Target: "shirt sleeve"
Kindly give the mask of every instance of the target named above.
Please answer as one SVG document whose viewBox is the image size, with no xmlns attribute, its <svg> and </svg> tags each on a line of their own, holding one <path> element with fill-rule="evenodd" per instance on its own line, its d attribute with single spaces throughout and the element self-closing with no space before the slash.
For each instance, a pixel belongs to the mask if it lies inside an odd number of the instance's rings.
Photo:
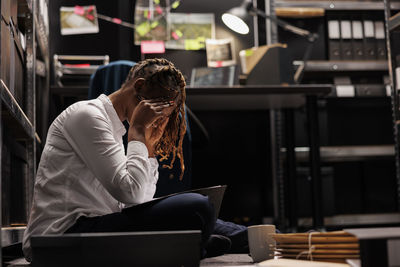
<svg viewBox="0 0 400 267">
<path fill-rule="evenodd" d="M 112 132 L 111 123 L 97 107 L 89 105 L 80 107 L 65 120 L 63 128 L 64 132 L 66 138 L 78 155 L 88 167 L 94 175 L 114 198 L 121 202 L 128 204 L 139 204 L 145 202 L 150 196 L 152 191 L 154 195 L 158 174 L 154 172 L 155 165 L 148 156 L 148 152 L 146 146 L 142 142 L 136 141 L 129 142 L 126 157 L 121 146 L 115 139 Z"/>
</svg>

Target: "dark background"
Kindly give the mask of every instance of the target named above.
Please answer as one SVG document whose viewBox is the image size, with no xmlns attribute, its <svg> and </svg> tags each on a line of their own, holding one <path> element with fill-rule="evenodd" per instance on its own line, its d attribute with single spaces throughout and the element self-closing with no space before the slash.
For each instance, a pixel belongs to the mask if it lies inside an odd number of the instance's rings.
<svg viewBox="0 0 400 267">
<path fill-rule="evenodd" d="M 191 123 L 193 143 L 193 161 L 192 188 L 221 184 L 228 185 L 221 212 L 221 218 L 247 224 L 261 223 L 263 217 L 273 217 L 272 196 L 269 111 L 193 111 L 208 131 L 210 139 L 206 141 L 192 120 Z M 326 215 L 373 212 L 391 212 L 396 210 L 394 160 L 388 159 L 369 162 L 345 162 L 323 163 L 323 194 L 327 201 L 324 211 Z M 109 1 L 61 0 L 51 1 L 49 3 L 50 25 L 50 57 L 55 54 L 66 55 L 109 55 L 111 61 L 123 59 L 137 61 L 141 60 L 140 47 L 134 45 L 132 29 L 119 26 L 99 19 L 100 33 L 64 36 L 60 35 L 59 6 L 89 5 L 95 4 L 99 13 L 134 23 L 134 0 Z M 393 144 L 391 109 L 389 98 L 354 98 L 350 99 L 328 98 L 319 101 L 319 110 L 321 145 L 358 145 Z M 175 12 L 215 13 L 216 38 L 234 37 L 237 51 L 254 46 L 254 35 L 241 36 L 224 27 L 220 18 L 224 11 L 241 3 L 241 0 L 183 0 Z M 190 51 L 168 50 L 162 55 L 148 55 L 148 57 L 161 56 L 171 60 L 184 74 L 189 82 L 192 68 L 206 66 L 206 51 Z M 326 18 L 299 20 L 287 20 L 301 27 L 319 33 L 320 37 L 315 45 L 311 59 L 327 60 Z M 306 165 L 299 163 L 298 188 L 299 216 L 310 216 L 310 188 Z M 279 40 L 288 44 L 291 56 L 295 59 L 302 59 L 307 44 L 305 40 L 279 29 Z M 307 135 L 304 109 L 300 109 L 295 112 L 296 132 L 296 146 L 307 146 Z M 304 82 L 317 83 L 333 83 L 332 77 L 318 73 L 314 76 L 304 75 Z M 259 30 L 260 46 L 266 43 L 264 23 L 259 19 Z M 259 1 L 258 6 L 262 8 L 265 1 Z"/>
</svg>

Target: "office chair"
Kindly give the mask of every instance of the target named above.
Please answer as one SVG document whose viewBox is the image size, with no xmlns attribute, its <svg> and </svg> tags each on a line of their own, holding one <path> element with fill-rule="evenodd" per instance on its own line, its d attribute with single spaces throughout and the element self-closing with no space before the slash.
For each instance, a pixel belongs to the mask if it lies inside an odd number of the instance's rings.
<svg viewBox="0 0 400 267">
<path fill-rule="evenodd" d="M 182 180 L 179 180 L 181 169 L 179 160 L 176 160 L 172 169 L 162 168 L 162 164 L 169 164 L 169 162 L 161 162 L 159 169 L 159 177 L 155 197 L 161 196 L 191 189 L 191 183 L 192 177 L 191 173 L 192 157 L 192 140 L 188 117 L 186 112 L 185 117 L 187 125 L 187 130 L 183 142 L 183 150 L 185 169 Z M 107 65 L 101 66 L 91 75 L 88 94 L 88 99 L 92 99 L 96 98 L 101 94 L 108 95 L 119 89 L 126 78 L 130 70 L 136 63 L 132 61 L 121 60 L 111 62 Z M 123 138 L 125 150 L 127 146 L 127 133 Z M 125 120 L 124 125 L 128 131 L 129 126 Z"/>
</svg>

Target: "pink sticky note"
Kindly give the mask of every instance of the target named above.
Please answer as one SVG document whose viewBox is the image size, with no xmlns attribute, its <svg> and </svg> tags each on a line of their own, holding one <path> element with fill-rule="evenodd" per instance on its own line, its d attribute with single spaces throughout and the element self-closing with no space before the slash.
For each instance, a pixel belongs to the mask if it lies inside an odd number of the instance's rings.
<svg viewBox="0 0 400 267">
<path fill-rule="evenodd" d="M 117 24 L 121 24 L 122 22 L 122 20 L 118 18 L 113 18 L 112 21 Z"/>
<path fill-rule="evenodd" d="M 223 63 L 222 61 L 216 61 L 216 67 L 222 67 Z"/>
<path fill-rule="evenodd" d="M 151 17 L 151 11 L 148 11 L 147 18 L 150 19 Z"/>
<path fill-rule="evenodd" d="M 83 7 L 81 6 L 75 6 L 74 9 L 74 13 L 78 15 L 82 15 L 80 16 L 84 15 L 85 11 Z"/>
<path fill-rule="evenodd" d="M 141 41 L 141 53 L 144 54 L 156 54 L 165 53 L 165 45 L 163 41 Z"/>
<path fill-rule="evenodd" d="M 179 38 L 179 37 L 176 32 L 172 32 L 171 34 L 173 38 L 173 39 L 178 40 Z"/>
<path fill-rule="evenodd" d="M 89 13 L 94 10 L 94 6 L 92 5 L 87 8 L 87 12 L 89 12 Z"/>
<path fill-rule="evenodd" d="M 162 14 L 162 10 L 160 6 L 158 4 L 156 7 L 156 11 L 158 14 Z"/>
<path fill-rule="evenodd" d="M 88 14 L 86 15 L 87 19 L 92 20 L 94 20 L 94 16 L 90 14 Z"/>
</svg>

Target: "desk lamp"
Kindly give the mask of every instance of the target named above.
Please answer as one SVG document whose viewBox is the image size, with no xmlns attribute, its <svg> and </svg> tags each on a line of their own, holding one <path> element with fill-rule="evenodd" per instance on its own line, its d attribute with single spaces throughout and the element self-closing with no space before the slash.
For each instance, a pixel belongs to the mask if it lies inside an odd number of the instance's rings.
<svg viewBox="0 0 400 267">
<path fill-rule="evenodd" d="M 282 28 L 295 34 L 304 37 L 308 40 L 309 44 L 303 57 L 303 63 L 296 71 L 294 77 L 294 81 L 299 84 L 304 70 L 305 63 L 308 59 L 311 53 L 313 46 L 315 42 L 318 38 L 318 34 L 309 32 L 308 30 L 302 29 L 286 22 L 274 16 L 267 15 L 266 13 L 261 10 L 253 6 L 252 0 L 244 0 L 241 5 L 230 9 L 222 15 L 222 20 L 227 27 L 236 32 L 240 34 L 249 34 L 249 28 L 247 24 L 251 17 L 255 16 L 259 16 L 265 19 L 268 19 Z"/>
</svg>

